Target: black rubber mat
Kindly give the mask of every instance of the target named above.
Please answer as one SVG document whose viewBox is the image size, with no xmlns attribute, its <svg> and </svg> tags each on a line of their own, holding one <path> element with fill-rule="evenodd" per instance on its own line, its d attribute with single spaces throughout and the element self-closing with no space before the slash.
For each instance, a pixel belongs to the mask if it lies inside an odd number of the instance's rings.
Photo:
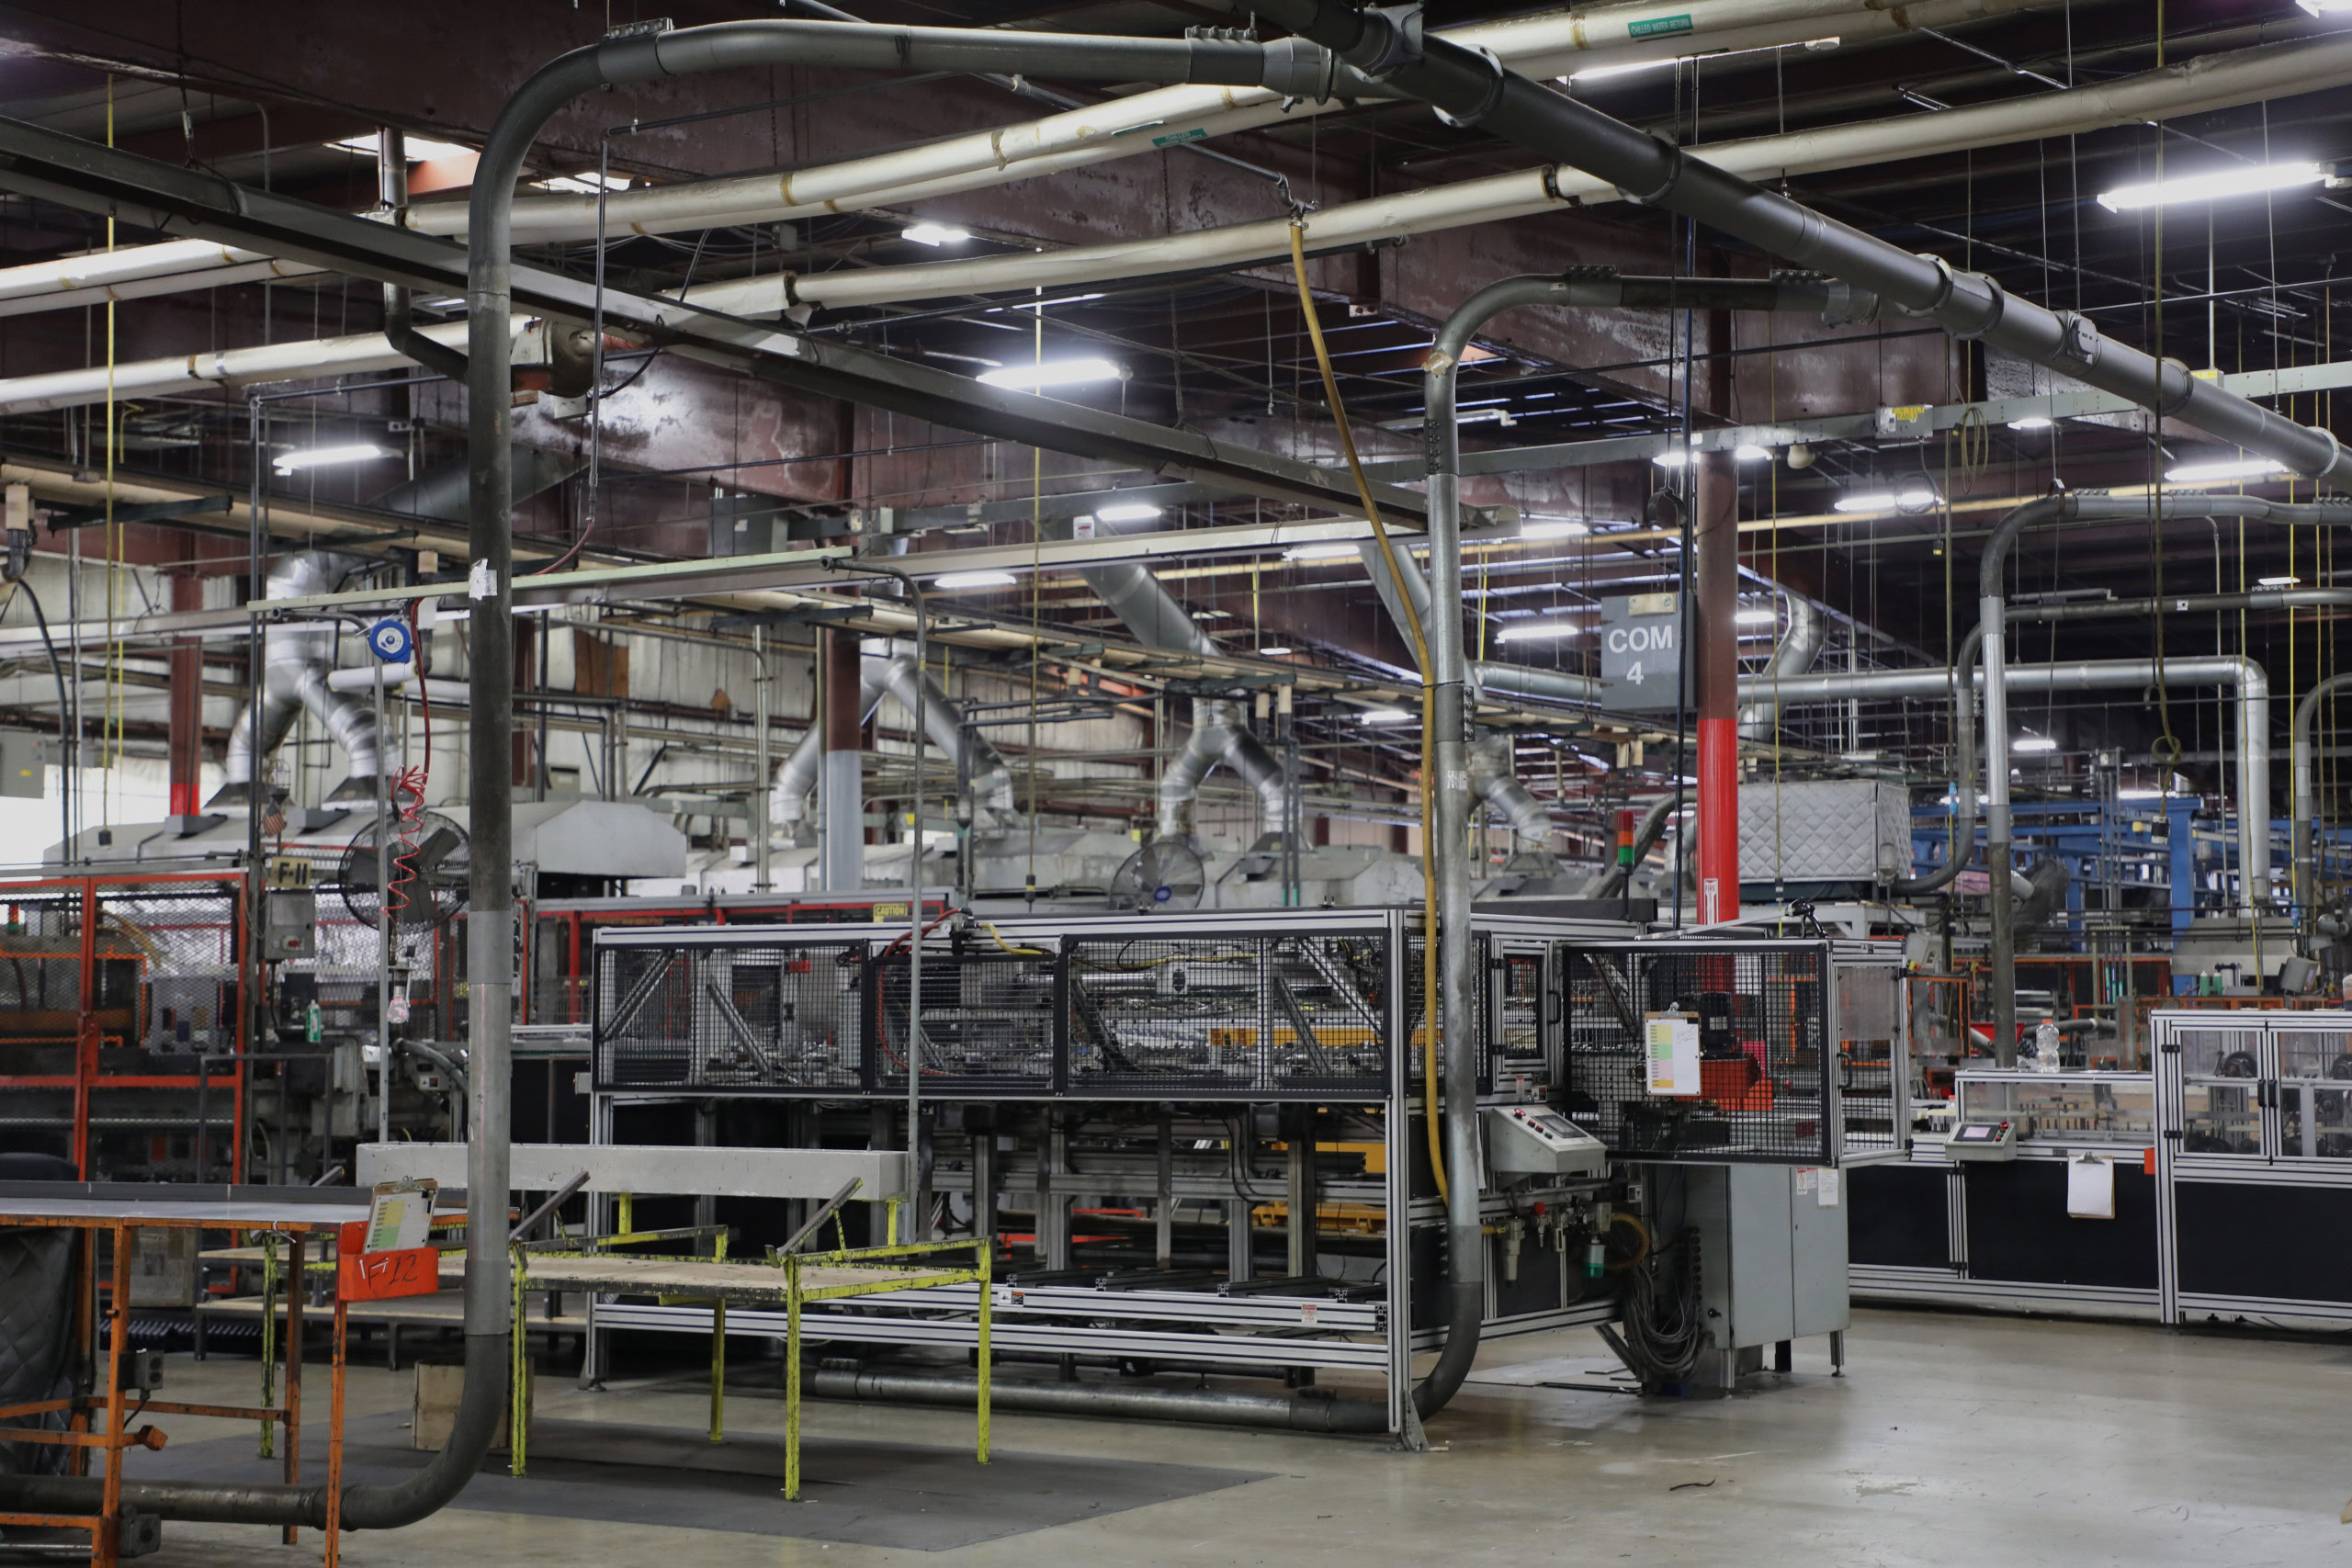
<svg viewBox="0 0 2352 1568">
<path fill-rule="evenodd" d="M 533 1427 L 527 1476 L 509 1476 L 503 1456 L 495 1457 L 452 1506 L 460 1509 L 777 1536 L 920 1551 L 944 1551 L 1263 1480 L 1268 1472 L 999 1450 L 987 1467 L 976 1463 L 971 1450 L 828 1438 L 803 1442 L 801 1502 L 786 1503 L 781 1494 L 785 1455 L 780 1438 L 747 1434 L 713 1446 L 700 1431 L 542 1419 Z M 130 1472 L 140 1478 L 249 1482 L 282 1479 L 280 1462 L 255 1459 L 254 1437 L 243 1435 L 131 1454 Z M 421 1467 L 429 1456 L 410 1449 L 404 1418 L 390 1414 L 350 1423 L 344 1472 L 349 1482 L 390 1483 Z M 323 1478 L 325 1458 L 315 1428 L 305 1450 L 305 1480 Z"/>
</svg>

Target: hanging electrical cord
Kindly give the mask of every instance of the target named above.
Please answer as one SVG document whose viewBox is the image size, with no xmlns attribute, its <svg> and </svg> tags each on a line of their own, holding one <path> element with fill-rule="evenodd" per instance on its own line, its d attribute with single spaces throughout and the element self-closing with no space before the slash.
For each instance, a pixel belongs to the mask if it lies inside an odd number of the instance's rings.
<svg viewBox="0 0 2352 1568">
<path fill-rule="evenodd" d="M 418 879 L 414 864 L 423 820 L 423 802 L 429 781 L 432 740 L 428 679 L 424 674 L 424 647 L 417 623 L 420 608 L 413 602 L 407 613 L 411 629 L 411 645 L 418 671 L 417 685 L 423 716 L 423 764 L 405 766 L 391 784 L 397 823 L 390 829 L 400 852 L 392 857 L 394 871 L 383 891 L 380 916 L 396 932 L 398 916 L 409 907 L 406 886 Z"/>
<path fill-rule="evenodd" d="M 1422 1054 L 1425 1124 L 1432 1171 L 1441 1201 L 1449 1195 L 1439 1116 L 1438 945 L 1434 845 L 1433 666 L 1423 629 L 1404 590 L 1407 566 L 1391 537 L 1365 478 L 1305 273 L 1304 224 L 1295 217 L 1289 233 L 1294 278 L 1328 402 L 1351 479 L 1407 613 L 1403 617 L 1410 635 L 1421 677 L 1421 733 L 1420 802 L 1423 824 L 1421 862 L 1424 876 Z M 1432 604 L 1432 613 L 1458 613 L 1458 605 L 1442 609 Z"/>
</svg>

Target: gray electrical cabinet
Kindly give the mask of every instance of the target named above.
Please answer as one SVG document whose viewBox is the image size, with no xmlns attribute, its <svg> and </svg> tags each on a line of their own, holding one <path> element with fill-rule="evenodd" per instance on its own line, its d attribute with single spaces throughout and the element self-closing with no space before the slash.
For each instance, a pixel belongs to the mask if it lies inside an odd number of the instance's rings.
<svg viewBox="0 0 2352 1568">
<path fill-rule="evenodd" d="M 1687 1166 L 1689 1224 L 1697 1232 L 1703 1324 L 1711 1343 L 1693 1384 L 1728 1389 L 1742 1372 L 1761 1370 L 1764 1347 L 1824 1334 L 1841 1335 L 1849 1324 L 1847 1209 L 1838 1169 L 1758 1165 Z M 1842 1344 L 1833 1351 L 1842 1361 Z"/>
</svg>

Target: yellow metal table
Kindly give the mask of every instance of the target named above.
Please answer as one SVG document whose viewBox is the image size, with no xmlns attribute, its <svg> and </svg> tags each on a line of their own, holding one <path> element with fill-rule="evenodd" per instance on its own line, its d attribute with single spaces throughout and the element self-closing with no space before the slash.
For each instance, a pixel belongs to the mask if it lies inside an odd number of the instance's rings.
<svg viewBox="0 0 2352 1568">
<path fill-rule="evenodd" d="M 511 1461 L 513 1473 L 522 1474 L 526 1463 L 523 1297 L 530 1291 L 655 1296 L 666 1304 L 708 1303 L 712 1313 L 711 1442 L 723 1441 L 726 1315 L 729 1303 L 783 1304 L 786 1312 L 786 1499 L 798 1500 L 801 1394 L 800 1321 L 804 1303 L 977 1282 L 978 1371 L 977 1456 L 981 1464 L 989 1461 L 990 1383 L 990 1249 L 987 1241 L 903 1244 L 783 1256 L 771 1260 L 741 1262 L 516 1248 L 514 1255 L 514 1363 Z M 444 1275 L 462 1277 L 463 1253 L 447 1252 L 440 1261 Z M 949 1254 L 969 1253 L 971 1267 L 947 1267 Z"/>
</svg>

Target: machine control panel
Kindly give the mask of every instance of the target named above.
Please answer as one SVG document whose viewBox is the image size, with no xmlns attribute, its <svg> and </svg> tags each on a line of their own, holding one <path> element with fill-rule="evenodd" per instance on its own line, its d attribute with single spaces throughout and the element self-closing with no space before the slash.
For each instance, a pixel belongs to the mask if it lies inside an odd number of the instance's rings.
<svg viewBox="0 0 2352 1568">
<path fill-rule="evenodd" d="M 1955 1161 L 2006 1161 L 2017 1158 L 2017 1128 L 2011 1121 L 1968 1121 L 1958 1123 L 1950 1134 L 1946 1145 L 1947 1158 Z"/>
<path fill-rule="evenodd" d="M 1606 1170 L 1608 1159 L 1605 1145 L 1554 1110 L 1539 1104 L 1489 1108 L 1487 1113 L 1488 1162 L 1491 1169 L 1501 1174 L 1598 1175 Z"/>
</svg>

